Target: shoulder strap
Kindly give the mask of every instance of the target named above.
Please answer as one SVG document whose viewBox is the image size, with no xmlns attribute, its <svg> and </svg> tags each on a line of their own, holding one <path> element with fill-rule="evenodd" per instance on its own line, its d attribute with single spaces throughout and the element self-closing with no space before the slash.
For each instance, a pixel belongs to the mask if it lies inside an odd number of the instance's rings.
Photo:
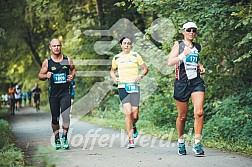
<svg viewBox="0 0 252 167">
<path fill-rule="evenodd" d="M 183 41 L 182 40 L 178 40 L 179 46 L 179 54 L 183 52 L 185 45 Z M 198 51 L 199 53 L 201 50 L 201 45 L 199 43 L 193 42 L 193 44 L 196 48 Z"/>
<path fill-rule="evenodd" d="M 193 42 L 194 47 L 195 46 L 199 53 L 201 50 L 201 45 L 195 42 Z"/>
<path fill-rule="evenodd" d="M 63 55 L 63 59 L 68 59 L 68 56 L 67 55 Z"/>
<path fill-rule="evenodd" d="M 63 59 L 68 59 L 68 56 L 64 55 L 63 54 Z M 47 60 L 51 60 L 51 56 L 50 54 L 47 58 Z"/>
<path fill-rule="evenodd" d="M 182 40 L 178 40 L 179 48 L 179 54 L 180 54 L 184 51 L 185 45 L 183 41 Z"/>
</svg>

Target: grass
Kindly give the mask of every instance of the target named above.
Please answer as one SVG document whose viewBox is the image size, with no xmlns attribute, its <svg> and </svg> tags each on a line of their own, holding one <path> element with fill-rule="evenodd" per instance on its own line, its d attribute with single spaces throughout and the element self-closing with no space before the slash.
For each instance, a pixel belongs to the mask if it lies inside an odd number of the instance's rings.
<svg viewBox="0 0 252 167">
<path fill-rule="evenodd" d="M 238 141 L 240 142 L 233 141 L 217 140 L 218 141 L 211 139 L 206 139 L 206 142 L 205 140 L 204 144 L 209 147 L 214 148 L 227 152 L 234 152 L 240 154 L 247 155 L 252 157 L 252 147 L 249 143 Z"/>
<path fill-rule="evenodd" d="M 12 134 L 11 130 L 7 121 L 2 119 L 0 119 L 0 134 L 1 138 L 0 143 L 0 166 L 24 166 L 25 162 L 24 159 L 24 155 L 21 149 L 16 146 Z M 0 118 L 6 117 L 7 114 L 9 114 L 7 109 L 0 109 Z"/>
<path fill-rule="evenodd" d="M 0 109 L 0 133 L 1 138 L 0 143 L 0 166 L 15 166 L 24 167 L 28 165 L 26 164 L 25 163 L 25 158 L 24 154 L 20 148 L 15 145 L 14 136 L 13 138 L 12 132 L 7 121 L 1 118 L 6 118 L 10 114 L 8 110 L 9 109 L 3 108 L 5 109 Z M 48 152 L 49 153 L 53 151 L 52 148 L 45 148 L 42 147 L 38 148 L 38 155 L 35 159 L 43 165 L 41 166 L 48 167 L 52 167 L 56 165 L 52 164 L 60 159 L 54 156 L 49 156 Z M 43 105 L 42 110 L 48 110 L 49 106 L 44 106 Z"/>
</svg>

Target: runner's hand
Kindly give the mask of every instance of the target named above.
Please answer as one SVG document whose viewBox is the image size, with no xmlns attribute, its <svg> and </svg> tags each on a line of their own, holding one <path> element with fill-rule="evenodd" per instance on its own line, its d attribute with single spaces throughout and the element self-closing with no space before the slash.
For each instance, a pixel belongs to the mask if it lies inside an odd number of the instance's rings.
<svg viewBox="0 0 252 167">
<path fill-rule="evenodd" d="M 115 83 L 119 82 L 119 78 L 117 77 L 116 77 L 113 79 Z"/>
<path fill-rule="evenodd" d="M 200 74 L 204 74 L 205 72 L 205 67 L 204 69 L 203 65 L 199 64 L 198 67 L 200 71 Z"/>
<path fill-rule="evenodd" d="M 205 72 L 205 68 L 201 68 L 200 70 L 200 74 L 204 74 Z"/>
<path fill-rule="evenodd" d="M 136 83 L 140 83 L 140 82 L 142 78 L 142 76 L 140 75 L 136 77 L 135 81 Z"/>
<path fill-rule="evenodd" d="M 67 77 L 67 81 L 70 82 L 73 80 L 73 75 L 68 75 Z"/>
<path fill-rule="evenodd" d="M 190 48 L 186 46 L 185 47 L 183 52 L 185 56 L 186 56 L 191 53 Z"/>
<path fill-rule="evenodd" d="M 51 72 L 47 72 L 46 77 L 47 75 L 47 79 L 50 79 L 53 73 Z"/>
</svg>

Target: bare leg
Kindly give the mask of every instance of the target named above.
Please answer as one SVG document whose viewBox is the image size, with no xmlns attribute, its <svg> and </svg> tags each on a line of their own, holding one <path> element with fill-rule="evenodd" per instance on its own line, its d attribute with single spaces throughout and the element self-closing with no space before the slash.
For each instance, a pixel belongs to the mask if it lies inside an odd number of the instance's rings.
<svg viewBox="0 0 252 167">
<path fill-rule="evenodd" d="M 132 128 L 133 124 L 132 117 L 131 113 L 132 113 L 131 109 L 131 105 L 130 103 L 127 103 L 123 104 L 123 106 L 125 114 L 125 122 L 126 128 L 128 135 L 129 139 L 133 139 L 133 130 Z"/>
<path fill-rule="evenodd" d="M 176 125 L 178 136 L 179 139 L 183 139 L 183 137 L 185 125 L 186 120 L 188 111 L 188 102 L 181 102 L 177 100 L 176 101 L 176 102 L 178 110 L 178 116 L 176 121 Z"/>
<path fill-rule="evenodd" d="M 206 93 L 202 92 L 193 92 L 191 98 L 192 96 L 192 101 L 194 108 L 194 116 L 195 120 L 194 125 L 195 135 L 195 139 L 200 140 L 201 138 L 204 121 L 204 117 L 203 114 L 204 114 L 203 110 L 204 98 L 204 94 Z"/>
<path fill-rule="evenodd" d="M 135 125 L 135 124 L 138 120 L 138 115 L 139 111 L 138 107 L 131 107 L 132 111 L 131 115 L 132 117 L 133 125 Z"/>
</svg>

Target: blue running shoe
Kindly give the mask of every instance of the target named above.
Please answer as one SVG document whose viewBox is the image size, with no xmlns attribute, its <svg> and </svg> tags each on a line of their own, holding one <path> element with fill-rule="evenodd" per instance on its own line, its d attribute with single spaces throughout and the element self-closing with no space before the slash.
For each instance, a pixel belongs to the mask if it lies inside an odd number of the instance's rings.
<svg viewBox="0 0 252 167">
<path fill-rule="evenodd" d="M 138 134 L 138 130 L 137 130 L 136 126 L 133 126 L 133 138 L 137 138 Z"/>
<path fill-rule="evenodd" d="M 70 146 L 67 139 L 65 138 L 62 139 L 63 143 L 63 148 L 65 149 L 69 149 Z"/>
<path fill-rule="evenodd" d="M 55 141 L 55 149 L 57 150 L 61 148 L 61 143 L 60 138 L 56 138 Z"/>
<path fill-rule="evenodd" d="M 187 153 L 185 148 L 185 144 L 183 143 L 178 143 L 178 155 L 186 155 Z"/>
<path fill-rule="evenodd" d="M 193 147 L 192 151 L 194 152 L 195 156 L 204 156 L 204 152 L 202 148 L 202 145 L 200 143 L 196 143 L 198 144 L 193 145 Z"/>
</svg>

